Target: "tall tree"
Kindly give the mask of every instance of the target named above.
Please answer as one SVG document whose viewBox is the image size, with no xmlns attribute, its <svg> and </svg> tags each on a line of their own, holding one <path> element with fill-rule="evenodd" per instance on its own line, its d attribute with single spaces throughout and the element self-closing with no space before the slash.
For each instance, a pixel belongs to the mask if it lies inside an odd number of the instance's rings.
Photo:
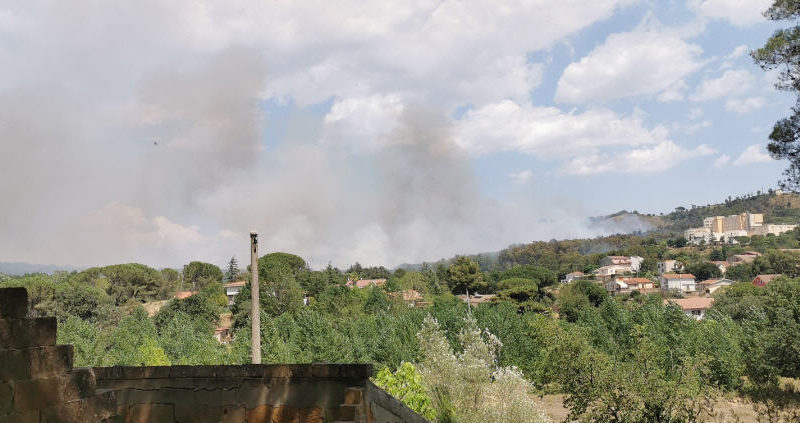
<svg viewBox="0 0 800 423">
<path fill-rule="evenodd" d="M 751 53 L 752 58 L 765 70 L 770 71 L 774 69 L 780 70 L 775 86 L 780 90 L 800 93 L 800 25 L 795 25 L 791 27 L 776 30 L 764 46 Z M 782 188 L 794 191 L 800 190 L 800 96 L 798 101 L 791 111 L 791 115 L 776 122 L 769 136 L 770 142 L 767 148 L 774 159 L 785 159 L 789 160 L 789 166 L 784 172 L 784 179 L 780 183 Z M 774 0 L 773 5 L 763 14 L 769 19 L 775 21 L 785 20 L 795 23 L 800 16 L 800 0 Z"/>
<path fill-rule="evenodd" d="M 447 270 L 448 276 L 448 280 L 451 291 L 458 294 L 465 293 L 468 288 L 471 293 L 475 293 L 486 286 L 478 263 L 465 256 L 459 256 L 456 260 Z"/>
<path fill-rule="evenodd" d="M 209 263 L 194 261 L 188 264 L 184 269 L 184 278 L 187 285 L 190 284 L 193 290 L 201 289 L 211 283 L 221 283 L 223 278 L 223 274 L 221 270 L 218 266 Z"/>
<path fill-rule="evenodd" d="M 238 262 L 235 257 L 231 257 L 228 263 L 228 265 L 224 276 L 224 280 L 229 283 L 234 282 L 236 278 L 240 271 L 238 266 Z"/>
</svg>

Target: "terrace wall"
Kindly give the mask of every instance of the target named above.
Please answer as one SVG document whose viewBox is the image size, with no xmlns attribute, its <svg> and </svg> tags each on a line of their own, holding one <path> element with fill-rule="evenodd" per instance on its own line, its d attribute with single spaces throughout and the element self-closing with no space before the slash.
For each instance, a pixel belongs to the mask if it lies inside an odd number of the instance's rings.
<svg viewBox="0 0 800 423">
<path fill-rule="evenodd" d="M 387 393 L 368 381 L 373 369 L 370 364 L 308 364 L 284 365 L 115 367 L 74 370 L 72 345 L 56 345 L 56 321 L 52 318 L 27 319 L 27 292 L 20 288 L 0 289 L 0 423 L 13 422 L 47 423 L 52 422 L 155 423 L 222 422 L 273 423 L 328 422 L 377 423 L 425 423 L 424 419 Z"/>
</svg>

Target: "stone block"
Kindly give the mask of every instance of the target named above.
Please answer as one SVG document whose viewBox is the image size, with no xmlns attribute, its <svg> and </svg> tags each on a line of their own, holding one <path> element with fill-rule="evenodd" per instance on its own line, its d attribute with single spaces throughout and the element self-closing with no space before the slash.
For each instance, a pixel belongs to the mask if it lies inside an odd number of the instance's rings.
<svg viewBox="0 0 800 423">
<path fill-rule="evenodd" d="M 90 368 L 79 368 L 73 370 L 70 376 L 72 382 L 76 387 L 81 398 L 86 398 L 94 395 L 96 391 L 97 387 L 96 379 L 93 370 Z"/>
<path fill-rule="evenodd" d="M 222 414 L 220 422 L 223 423 L 242 423 L 246 421 L 246 408 L 239 406 L 228 406 L 223 408 L 222 409 Z"/>
<path fill-rule="evenodd" d="M 345 378 L 360 379 L 366 379 L 372 376 L 372 364 L 340 364 L 337 365 L 339 372 L 339 377 Z"/>
<path fill-rule="evenodd" d="M 222 407 L 204 407 L 197 403 L 186 403 L 184 404 L 175 404 L 175 420 L 179 422 L 208 423 L 217 423 L 221 421 L 222 417 Z"/>
<path fill-rule="evenodd" d="M 54 378 L 50 379 L 40 379 L 14 382 L 14 409 L 18 412 L 22 412 L 40 409 L 44 409 L 50 407 L 54 404 L 58 404 L 62 402 L 61 391 L 63 384 L 63 379 L 59 378 Z"/>
<path fill-rule="evenodd" d="M 339 366 L 334 364 L 322 363 L 314 363 L 311 365 L 312 371 L 312 377 L 317 378 L 335 378 L 339 377 Z"/>
<path fill-rule="evenodd" d="M 27 290 L 24 288 L 0 288 L 0 319 L 13 318 L 23 319 L 26 316 L 28 308 L 28 301 Z"/>
<path fill-rule="evenodd" d="M 40 423 L 40 414 L 38 410 L 33 410 L 31 411 L 21 412 L 17 412 L 9 414 L 4 416 L 0 416 L 0 423 Z"/>
<path fill-rule="evenodd" d="M 56 318 L 38 318 L 36 319 L 0 319 L 0 350 L 7 349 L 17 349 L 41 346 L 48 346 L 55 345 L 56 341 Z"/>
<path fill-rule="evenodd" d="M 360 388 L 350 387 L 345 389 L 344 403 L 347 404 L 353 405 L 357 404 L 361 404 L 363 401 L 364 388 Z"/>
<path fill-rule="evenodd" d="M 357 405 L 342 404 L 339 408 L 339 413 L 338 420 L 347 421 L 352 421 L 356 419 L 357 412 L 359 406 Z"/>
<path fill-rule="evenodd" d="M 50 346 L 0 351 L 0 363 L 4 363 L 0 369 L 0 380 L 15 380 L 42 379 L 65 375 L 72 369 L 74 352 L 73 345 L 60 345 L 58 346 Z"/>
<path fill-rule="evenodd" d="M 13 382 L 0 382 L 0 415 L 6 414 L 12 411 L 13 389 Z"/>
<path fill-rule="evenodd" d="M 175 423 L 173 406 L 169 404 L 136 404 L 127 408 L 124 417 L 124 423 Z"/>
</svg>

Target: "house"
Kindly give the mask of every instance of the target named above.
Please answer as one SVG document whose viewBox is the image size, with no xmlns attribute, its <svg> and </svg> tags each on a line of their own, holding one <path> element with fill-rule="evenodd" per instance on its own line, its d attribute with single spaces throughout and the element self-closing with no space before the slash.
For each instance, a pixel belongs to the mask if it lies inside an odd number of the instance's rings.
<svg viewBox="0 0 800 423">
<path fill-rule="evenodd" d="M 600 265 L 605 267 L 606 266 L 622 266 L 631 269 L 627 271 L 638 271 L 644 259 L 638 256 L 606 256 L 600 260 Z"/>
<path fill-rule="evenodd" d="M 752 284 L 758 286 L 763 287 L 770 283 L 776 279 L 783 276 L 783 274 L 764 274 L 760 275 L 757 275 L 752 282 Z"/>
<path fill-rule="evenodd" d="M 671 303 L 680 307 L 685 314 L 697 320 L 704 318 L 706 312 L 713 304 L 715 298 L 707 297 L 691 297 L 693 298 L 673 299 L 664 299 L 664 305 Z"/>
<path fill-rule="evenodd" d="M 633 290 L 642 291 L 653 288 L 653 282 L 647 278 L 629 277 L 618 277 L 604 284 L 605 288 L 612 294 L 617 294 L 629 292 Z"/>
<path fill-rule="evenodd" d="M 727 261 L 711 261 L 711 263 L 717 266 L 720 271 L 723 275 L 726 271 L 729 264 Z"/>
<path fill-rule="evenodd" d="M 597 276 L 608 276 L 626 273 L 631 273 L 633 269 L 632 269 L 630 265 L 623 265 L 616 264 L 614 265 L 608 265 L 597 268 L 592 272 Z"/>
<path fill-rule="evenodd" d="M 233 304 L 235 298 L 247 283 L 246 281 L 237 281 L 223 285 L 227 298 L 228 296 L 228 300 L 229 306 Z"/>
<path fill-rule="evenodd" d="M 372 286 L 382 286 L 386 283 L 387 279 L 371 279 L 365 280 L 361 279 L 363 280 L 349 281 L 346 284 L 346 286 L 352 288 L 354 287 L 359 288 L 366 288 Z"/>
<path fill-rule="evenodd" d="M 566 274 L 564 279 L 561 280 L 562 283 L 569 283 L 573 281 L 574 280 L 579 280 L 588 277 L 588 275 L 584 274 L 585 273 L 578 271 L 577 271 Z"/>
<path fill-rule="evenodd" d="M 631 261 L 630 257 L 624 256 L 605 256 L 600 261 L 600 266 L 623 265 L 631 265 Z"/>
<path fill-rule="evenodd" d="M 674 273 L 679 272 L 683 270 L 682 264 L 676 260 L 666 260 L 658 262 L 657 267 L 659 275 L 666 273 Z"/>
<path fill-rule="evenodd" d="M 743 263 L 749 263 L 755 260 L 755 258 L 761 256 L 761 254 L 757 252 L 753 251 L 747 251 L 742 253 L 734 255 L 735 256 L 730 257 L 728 261 L 732 265 Z"/>
<path fill-rule="evenodd" d="M 680 290 L 682 292 L 696 292 L 696 285 L 695 276 L 691 274 L 673 273 L 667 273 L 662 275 L 661 275 L 659 279 L 662 291 Z"/>
<path fill-rule="evenodd" d="M 717 278 L 713 279 L 710 279 L 697 283 L 699 294 L 709 295 L 718 289 L 722 287 L 731 285 L 734 281 L 724 278 Z"/>
<path fill-rule="evenodd" d="M 179 292 L 175 292 L 174 297 L 176 299 L 184 299 L 188 298 L 197 293 L 197 291 L 177 291 Z"/>
</svg>

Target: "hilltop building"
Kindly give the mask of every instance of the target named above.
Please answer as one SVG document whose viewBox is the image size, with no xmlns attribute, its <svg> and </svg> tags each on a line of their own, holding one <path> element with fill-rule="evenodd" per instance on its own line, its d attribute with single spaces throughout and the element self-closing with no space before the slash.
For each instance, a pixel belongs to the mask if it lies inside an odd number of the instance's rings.
<svg viewBox="0 0 800 423">
<path fill-rule="evenodd" d="M 794 229 L 798 225 L 776 225 L 772 224 L 764 225 L 763 214 L 746 212 L 736 215 L 707 217 L 703 219 L 703 227 L 697 228 L 689 228 L 684 231 L 684 237 L 689 243 L 699 244 L 702 242 L 721 242 L 736 243 L 735 238 L 741 236 L 750 236 L 759 235 L 764 236 L 768 234 L 779 235 L 783 233 Z"/>
</svg>

